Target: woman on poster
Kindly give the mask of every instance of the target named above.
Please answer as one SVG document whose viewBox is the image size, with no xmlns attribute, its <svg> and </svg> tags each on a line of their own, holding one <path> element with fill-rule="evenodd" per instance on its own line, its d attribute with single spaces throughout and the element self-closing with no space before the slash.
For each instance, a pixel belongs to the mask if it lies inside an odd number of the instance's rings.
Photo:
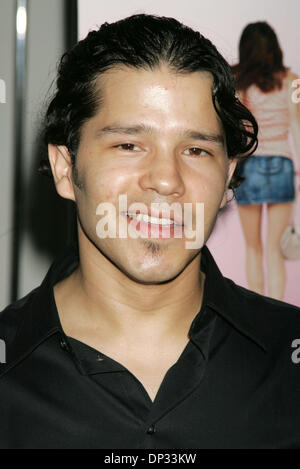
<svg viewBox="0 0 300 469">
<path fill-rule="evenodd" d="M 299 77 L 283 64 L 283 56 L 275 31 L 265 22 L 248 24 L 242 33 L 239 45 L 239 63 L 233 67 L 239 97 L 255 116 L 259 124 L 258 146 L 254 155 L 247 159 L 240 170 L 240 174 L 246 179 L 235 191 L 235 195 L 240 219 L 246 244 L 246 271 L 249 288 L 258 293 L 265 295 L 263 259 L 262 224 L 263 205 L 266 204 L 267 222 L 266 256 L 268 296 L 283 301 L 286 282 L 285 262 L 280 249 L 280 240 L 285 229 L 292 220 L 294 204 L 296 196 L 295 167 L 288 139 L 289 130 L 291 130 L 296 149 L 300 149 L 300 108 L 293 98 L 295 80 Z"/>
</svg>

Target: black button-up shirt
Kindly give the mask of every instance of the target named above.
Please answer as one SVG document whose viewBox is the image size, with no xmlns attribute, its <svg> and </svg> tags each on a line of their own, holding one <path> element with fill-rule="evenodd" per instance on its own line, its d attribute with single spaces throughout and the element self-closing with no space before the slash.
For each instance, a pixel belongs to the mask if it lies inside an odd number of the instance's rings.
<svg viewBox="0 0 300 469">
<path fill-rule="evenodd" d="M 202 247 L 201 269 L 206 275 L 202 308 L 190 325 L 188 343 L 177 362 L 168 370 L 153 403 L 139 380 L 121 364 L 95 349 L 65 334 L 60 323 L 53 292 L 53 286 L 72 272 L 78 266 L 78 247 L 74 245 L 52 265 L 42 284 L 21 300 L 5 309 L 0 315 L 0 337 L 6 344 L 6 363 L 0 364 L 0 448 L 103 448 L 108 449 L 162 448 L 166 449 L 195 448 L 300 448 L 300 350 L 300 308 L 256 294 L 238 285 L 221 274 L 207 246 Z"/>
</svg>

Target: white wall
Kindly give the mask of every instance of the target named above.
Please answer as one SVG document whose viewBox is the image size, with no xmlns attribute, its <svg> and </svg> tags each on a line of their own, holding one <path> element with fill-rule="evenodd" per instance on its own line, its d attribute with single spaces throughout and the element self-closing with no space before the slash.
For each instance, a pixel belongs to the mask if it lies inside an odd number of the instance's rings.
<svg viewBox="0 0 300 469">
<path fill-rule="evenodd" d="M 40 124 L 49 95 L 48 90 L 56 74 L 57 63 L 65 48 L 65 21 L 64 2 L 60 0 L 28 0 L 28 23 L 27 68 L 24 127 L 24 139 L 22 143 L 24 151 L 23 174 L 24 193 L 22 195 L 22 226 L 20 248 L 19 283 L 19 298 L 40 284 L 53 259 L 52 253 L 46 249 L 42 249 L 41 243 L 37 243 L 37 239 L 41 238 L 40 231 L 36 228 L 34 237 L 31 220 L 29 214 L 33 198 L 37 201 L 35 205 L 35 218 L 39 220 L 44 212 L 50 220 L 51 211 L 55 212 L 51 218 L 55 219 L 57 208 L 46 199 L 49 205 L 43 204 L 41 187 L 45 187 L 47 192 L 50 183 L 37 174 L 37 162 L 39 158 L 39 149 L 36 141 Z M 0 244 L 0 312 L 10 301 L 11 258 L 13 202 L 12 197 L 13 182 L 14 144 L 16 137 L 14 125 L 15 85 L 15 24 L 16 4 L 15 0 L 0 0 L 0 80 L 4 80 L 6 85 L 6 103 L 0 102 Z M 58 231 L 57 226 L 48 226 L 49 238 L 53 238 L 52 234 Z M 41 181 L 38 186 L 37 181 Z M 62 223 L 61 218 L 58 223 Z"/>
<path fill-rule="evenodd" d="M 0 310 L 5 306 L 9 299 L 11 252 L 12 214 L 12 192 L 13 170 L 14 139 L 13 134 L 14 110 L 14 54 L 15 42 L 14 38 L 15 4 L 10 0 L 1 0 L 0 9 L 0 79 L 4 80 L 6 91 L 6 103 L 0 102 L 0 162 L 1 166 L 0 177 L 0 275 Z"/>
<path fill-rule="evenodd" d="M 49 96 L 49 89 L 56 75 L 57 63 L 65 49 L 64 28 L 64 3 L 60 0 L 30 0 L 28 8 L 28 48 L 25 124 L 24 153 L 24 164 L 25 168 L 24 181 L 24 217 L 20 251 L 19 282 L 19 297 L 23 296 L 41 283 L 49 267 L 53 260 L 47 251 L 40 248 L 35 241 L 29 228 L 31 222 L 29 214 L 32 203 L 32 188 L 36 187 L 34 197 L 38 200 L 42 198 L 39 192 L 39 184 L 34 181 L 41 181 L 46 185 L 49 181 L 37 173 L 37 165 L 39 157 L 37 153 L 37 133 L 44 114 Z M 51 206 L 44 206 L 37 204 L 36 217 L 40 217 L 43 212 L 51 210 Z"/>
</svg>

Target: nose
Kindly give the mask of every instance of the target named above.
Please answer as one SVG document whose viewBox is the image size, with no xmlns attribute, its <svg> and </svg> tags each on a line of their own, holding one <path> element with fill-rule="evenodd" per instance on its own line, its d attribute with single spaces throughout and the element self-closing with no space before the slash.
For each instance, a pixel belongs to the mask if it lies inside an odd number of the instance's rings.
<svg viewBox="0 0 300 469">
<path fill-rule="evenodd" d="M 148 160 L 147 165 L 144 169 L 139 180 L 140 187 L 145 191 L 150 190 L 154 191 L 161 195 L 168 196 L 174 196 L 178 198 L 182 196 L 185 191 L 185 187 L 180 170 L 179 163 L 177 160 L 175 155 L 171 153 L 167 155 L 164 151 L 164 154 L 160 153 L 156 153 L 152 158 Z"/>
</svg>

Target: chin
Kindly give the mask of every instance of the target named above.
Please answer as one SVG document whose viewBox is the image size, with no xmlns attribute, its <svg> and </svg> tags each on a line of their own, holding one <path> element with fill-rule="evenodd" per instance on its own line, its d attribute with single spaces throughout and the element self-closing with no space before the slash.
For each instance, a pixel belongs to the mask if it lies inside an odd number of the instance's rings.
<svg viewBox="0 0 300 469">
<path fill-rule="evenodd" d="M 137 282 L 143 284 L 159 284 L 168 282 L 172 280 L 179 275 L 183 268 L 185 267 L 180 265 L 176 265 L 173 258 L 173 263 L 165 262 L 161 259 L 160 262 L 156 259 L 152 259 L 148 256 L 138 262 L 139 263 L 135 262 L 134 265 L 131 263 L 124 268 L 123 271 L 128 277 Z"/>
<path fill-rule="evenodd" d="M 180 272 L 172 273 L 162 272 L 160 268 L 160 271 L 154 272 L 142 272 L 144 273 L 136 272 L 126 272 L 127 276 L 137 283 L 148 285 L 162 284 L 165 283 L 172 281 L 179 273 Z"/>
</svg>

